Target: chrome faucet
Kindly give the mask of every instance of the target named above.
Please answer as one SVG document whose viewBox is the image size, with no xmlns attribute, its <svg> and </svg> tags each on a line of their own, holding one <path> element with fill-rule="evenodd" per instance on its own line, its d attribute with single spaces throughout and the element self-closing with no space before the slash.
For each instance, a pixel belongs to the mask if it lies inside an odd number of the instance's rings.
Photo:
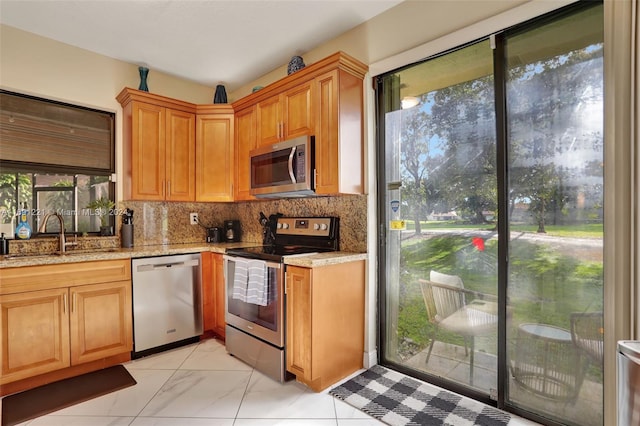
<svg viewBox="0 0 640 426">
<path fill-rule="evenodd" d="M 64 224 L 63 217 L 59 213 L 55 212 L 56 213 L 49 213 L 45 215 L 43 220 L 41 224 L 38 229 L 38 232 L 42 233 L 46 232 L 46 225 L 48 220 L 52 215 L 58 219 L 60 225 L 59 240 L 59 254 L 65 254 L 67 245 L 77 245 L 77 241 L 71 242 L 66 242 Z"/>
</svg>

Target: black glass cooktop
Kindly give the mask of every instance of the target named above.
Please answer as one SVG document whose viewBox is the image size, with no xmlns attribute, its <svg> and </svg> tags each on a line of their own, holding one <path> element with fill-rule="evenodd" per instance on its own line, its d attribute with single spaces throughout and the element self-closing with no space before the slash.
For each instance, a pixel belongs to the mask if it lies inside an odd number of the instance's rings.
<svg viewBox="0 0 640 426">
<path fill-rule="evenodd" d="M 244 257 L 258 259 L 281 261 L 283 256 L 296 255 L 330 251 L 333 249 L 294 245 L 285 245 L 283 246 L 257 246 L 231 249 L 227 250 L 227 254 Z"/>
</svg>

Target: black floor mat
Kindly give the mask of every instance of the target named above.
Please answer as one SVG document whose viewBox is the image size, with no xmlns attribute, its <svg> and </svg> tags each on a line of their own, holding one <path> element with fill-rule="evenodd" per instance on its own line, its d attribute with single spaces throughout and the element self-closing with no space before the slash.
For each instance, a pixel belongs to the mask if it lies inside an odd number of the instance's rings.
<svg viewBox="0 0 640 426">
<path fill-rule="evenodd" d="M 2 400 L 2 426 L 10 426 L 80 403 L 136 384 L 136 382 L 123 365 L 118 365 L 112 367 L 55 382 L 22 392 L 6 396 Z"/>
</svg>

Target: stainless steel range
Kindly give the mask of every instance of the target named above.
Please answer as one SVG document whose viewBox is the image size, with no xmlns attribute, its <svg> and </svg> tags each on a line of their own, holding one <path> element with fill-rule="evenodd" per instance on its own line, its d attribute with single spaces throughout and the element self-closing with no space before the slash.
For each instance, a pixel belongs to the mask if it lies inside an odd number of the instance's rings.
<svg viewBox="0 0 640 426">
<path fill-rule="evenodd" d="M 226 312 L 226 348 L 228 352 L 277 381 L 283 382 L 290 378 L 285 366 L 285 299 L 284 292 L 285 260 L 287 256 L 304 255 L 320 252 L 339 250 L 339 219 L 335 217 L 283 217 L 273 214 L 270 221 L 264 221 L 265 233 L 264 245 L 227 250 L 225 257 L 225 275 L 227 295 Z"/>
</svg>

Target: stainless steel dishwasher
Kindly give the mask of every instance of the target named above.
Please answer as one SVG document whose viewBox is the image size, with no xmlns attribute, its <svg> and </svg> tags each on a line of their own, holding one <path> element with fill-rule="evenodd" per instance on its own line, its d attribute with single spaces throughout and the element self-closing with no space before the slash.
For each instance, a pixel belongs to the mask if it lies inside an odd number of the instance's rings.
<svg viewBox="0 0 640 426">
<path fill-rule="evenodd" d="M 203 331 L 202 300 L 201 257 L 198 253 L 132 259 L 133 315 L 134 347 L 131 358 L 137 358 L 189 343 L 198 341 Z"/>
</svg>

